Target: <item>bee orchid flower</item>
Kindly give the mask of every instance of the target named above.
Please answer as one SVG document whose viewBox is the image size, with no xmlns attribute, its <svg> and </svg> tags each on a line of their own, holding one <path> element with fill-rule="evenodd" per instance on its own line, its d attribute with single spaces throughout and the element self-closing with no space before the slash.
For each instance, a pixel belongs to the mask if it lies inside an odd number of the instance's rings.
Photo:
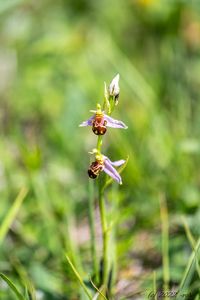
<svg viewBox="0 0 200 300">
<path fill-rule="evenodd" d="M 103 171 L 120 184 L 122 184 L 122 180 L 120 175 L 117 171 L 113 166 L 117 167 L 122 165 L 127 161 L 123 160 L 120 160 L 113 162 L 106 156 L 101 154 L 97 154 L 94 162 L 92 162 L 88 170 L 88 174 L 90 178 L 94 179 L 98 177 L 101 172 Z"/>
<path fill-rule="evenodd" d="M 90 111 L 94 113 L 94 115 L 87 120 L 83 122 L 79 125 L 80 127 L 87 126 L 92 126 L 92 128 L 93 132 L 97 135 L 103 135 L 106 133 L 107 129 L 107 127 L 116 128 L 121 128 L 126 129 L 128 128 L 122 121 L 114 119 L 111 117 L 107 115 L 99 108 L 95 111 Z"/>
</svg>

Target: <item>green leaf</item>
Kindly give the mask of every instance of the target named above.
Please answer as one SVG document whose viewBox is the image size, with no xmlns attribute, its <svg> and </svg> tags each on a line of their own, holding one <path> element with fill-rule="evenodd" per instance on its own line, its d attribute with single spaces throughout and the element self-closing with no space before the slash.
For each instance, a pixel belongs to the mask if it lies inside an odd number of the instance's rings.
<svg viewBox="0 0 200 300">
<path fill-rule="evenodd" d="M 97 300 L 101 295 L 101 299 L 103 299 L 108 300 L 104 294 L 102 292 L 104 291 L 104 287 L 102 287 L 99 289 L 96 287 L 91 278 L 90 281 L 92 285 L 95 289 L 97 292 L 92 299 L 93 300 Z"/>
<path fill-rule="evenodd" d="M 198 261 L 198 253 L 196 253 L 195 246 L 196 242 L 193 236 L 187 223 L 186 222 L 185 218 L 183 218 L 183 224 L 185 229 L 186 235 L 188 239 L 188 241 L 189 241 L 193 251 L 195 251 L 196 257 L 196 269 L 199 277 L 200 279 L 200 267 Z"/>
<path fill-rule="evenodd" d="M 22 188 L 20 192 L 14 202 L 7 214 L 0 227 L 0 246 L 3 241 L 8 231 L 16 216 L 23 201 L 26 196 L 28 191 L 26 188 Z"/>
<path fill-rule="evenodd" d="M 196 244 L 195 248 L 192 252 L 190 257 L 185 271 L 181 282 L 180 285 L 179 290 L 182 292 L 187 291 L 187 289 L 188 289 L 192 279 L 192 277 L 195 271 L 196 263 L 195 265 L 196 259 L 198 259 L 200 247 L 200 238 L 199 238 Z M 180 299 L 182 298 L 178 298 L 176 299 Z"/>
<path fill-rule="evenodd" d="M 0 273 L 0 277 L 4 280 L 15 294 L 18 299 L 21 300 L 26 300 L 24 297 L 19 291 L 12 281 L 6 276 L 2 273 Z"/>
<path fill-rule="evenodd" d="M 83 289 L 89 300 L 92 300 L 92 297 L 89 292 L 82 279 L 80 275 L 75 267 L 67 254 L 65 255 L 67 260 L 67 261 L 71 268 L 74 273 L 74 275 L 76 276 L 77 282 L 78 280 Z"/>
</svg>

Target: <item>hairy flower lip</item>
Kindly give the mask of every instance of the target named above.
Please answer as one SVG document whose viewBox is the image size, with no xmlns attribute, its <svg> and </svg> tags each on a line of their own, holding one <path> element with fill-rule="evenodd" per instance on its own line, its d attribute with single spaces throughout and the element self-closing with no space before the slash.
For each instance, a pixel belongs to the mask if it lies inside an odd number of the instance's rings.
<svg viewBox="0 0 200 300">
<path fill-rule="evenodd" d="M 120 160 L 112 162 L 107 156 L 103 155 L 101 155 L 101 158 L 98 156 L 97 155 L 95 161 L 91 164 L 88 170 L 88 173 L 89 177 L 94 179 L 103 171 L 112 178 L 116 181 L 121 185 L 122 184 L 122 180 L 120 175 L 117 171 L 113 166 L 117 167 L 122 165 L 127 161 L 123 160 Z"/>
<path fill-rule="evenodd" d="M 93 126 L 93 123 L 96 117 L 101 116 L 107 123 L 106 122 L 106 127 L 116 128 L 127 129 L 128 127 L 122 121 L 118 120 L 115 119 L 107 115 L 102 111 L 100 115 L 99 111 L 91 111 L 95 113 L 94 115 L 87 120 L 83 122 L 79 125 L 80 127 L 89 126 Z"/>
</svg>

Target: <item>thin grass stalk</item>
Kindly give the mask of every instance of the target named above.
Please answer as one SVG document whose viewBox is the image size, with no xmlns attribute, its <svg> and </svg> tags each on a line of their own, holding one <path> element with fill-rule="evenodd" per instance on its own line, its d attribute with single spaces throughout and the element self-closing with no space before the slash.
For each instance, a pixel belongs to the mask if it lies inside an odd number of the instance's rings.
<svg viewBox="0 0 200 300">
<path fill-rule="evenodd" d="M 183 218 L 183 224 L 185 229 L 186 235 L 190 243 L 190 245 L 193 251 L 195 251 L 195 250 L 196 242 L 193 236 L 187 223 L 186 222 L 185 218 Z M 196 254 L 196 269 L 199 277 L 200 279 L 200 268 L 198 260 L 198 254 L 195 252 Z"/>
<path fill-rule="evenodd" d="M 66 219 L 65 228 L 67 240 L 66 238 L 64 239 L 65 247 L 65 251 L 66 251 L 71 254 L 70 255 L 75 263 L 77 268 L 78 268 L 80 274 L 83 274 L 83 267 L 82 265 L 80 252 L 76 242 L 74 240 L 71 234 L 71 232 L 70 228 L 71 228 L 75 227 L 73 217 L 74 212 L 72 208 L 73 207 L 69 207 L 69 211 L 67 211 L 66 215 Z M 73 204 L 69 202 L 68 205 L 72 205 Z"/>
<path fill-rule="evenodd" d="M 194 275 L 195 267 L 195 262 L 197 258 L 198 260 L 200 248 L 200 238 L 199 238 L 196 244 L 195 248 L 192 253 L 190 257 L 186 268 L 182 279 L 180 284 L 179 289 L 181 292 L 185 292 L 187 289 L 192 279 L 193 273 Z M 180 297 L 176 299 L 181 299 L 181 297 Z"/>
<path fill-rule="evenodd" d="M 82 287 L 85 293 L 90 300 L 92 300 L 92 297 L 83 281 L 79 273 L 75 267 L 67 254 L 66 253 L 66 257 L 67 261 L 71 268 L 74 273 L 74 274 Z"/>
<path fill-rule="evenodd" d="M 162 194 L 160 201 L 160 213 L 161 217 L 162 237 L 162 250 L 163 270 L 163 275 L 164 287 L 164 291 L 167 292 L 169 291 L 169 283 L 170 279 L 169 264 L 169 228 L 168 215 L 168 211 L 165 197 Z M 165 298 L 165 299 L 169 299 L 167 295 Z"/>
<path fill-rule="evenodd" d="M 108 300 L 102 292 L 101 290 L 103 290 L 103 288 L 98 289 L 95 285 L 91 279 L 90 280 L 90 281 L 92 285 L 97 292 L 99 294 L 95 294 L 95 297 L 94 295 L 93 300 L 95 300 L 99 298 L 101 295 L 104 300 Z"/>
</svg>

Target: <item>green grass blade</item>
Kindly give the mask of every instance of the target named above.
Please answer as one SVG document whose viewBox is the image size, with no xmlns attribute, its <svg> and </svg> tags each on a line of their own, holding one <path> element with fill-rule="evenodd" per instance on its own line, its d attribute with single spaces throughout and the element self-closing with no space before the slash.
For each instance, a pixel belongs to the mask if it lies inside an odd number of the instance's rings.
<svg viewBox="0 0 200 300">
<path fill-rule="evenodd" d="M 1 273 L 0 272 L 0 277 L 4 280 L 15 294 L 18 299 L 21 300 L 25 300 L 24 296 L 22 295 L 14 284 L 8 277 Z"/>
<path fill-rule="evenodd" d="M 189 241 L 192 248 L 194 251 L 195 245 L 196 243 L 194 238 L 187 223 L 185 218 L 183 217 L 182 219 L 183 223 L 187 238 L 188 238 L 188 242 Z"/>
<path fill-rule="evenodd" d="M 183 292 L 187 290 L 191 282 L 191 280 L 195 270 L 195 262 L 199 254 L 200 246 L 200 238 L 199 238 L 196 244 L 195 248 L 192 252 L 189 260 L 185 271 L 181 282 L 180 285 L 179 289 L 182 293 L 183 290 Z"/>
<path fill-rule="evenodd" d="M 73 271 L 76 277 L 83 289 L 88 298 L 88 299 L 92 300 L 92 297 L 89 292 L 82 279 L 80 275 L 73 264 L 68 255 L 66 253 L 66 258 L 68 262 L 68 263 Z"/>
<path fill-rule="evenodd" d="M 100 297 L 106 300 L 108 300 L 106 297 L 102 292 L 104 289 L 104 287 L 102 287 L 99 289 L 96 287 L 91 278 L 90 281 L 92 285 L 95 289 L 97 292 L 93 298 L 92 299 L 92 300 L 96 300 L 101 296 L 103 297 Z"/>
<path fill-rule="evenodd" d="M 187 237 L 190 243 L 190 245 L 193 251 L 195 251 L 196 251 L 195 248 L 196 242 L 193 236 L 187 223 L 186 222 L 185 218 L 183 218 L 183 223 L 186 234 Z M 200 279 L 200 268 L 198 260 L 198 254 L 195 252 L 196 256 L 196 269 L 199 277 Z"/>
<path fill-rule="evenodd" d="M 17 258 L 12 258 L 14 257 L 10 258 L 11 263 L 14 268 L 18 274 L 21 282 L 23 282 L 24 285 L 26 289 L 27 293 L 28 294 L 30 295 L 30 299 L 32 300 L 36 300 L 36 292 L 33 284 L 30 279 L 26 269 Z"/>
<path fill-rule="evenodd" d="M 6 216 L 2 223 L 0 227 L 0 246 L 3 241 L 8 231 L 16 216 L 24 199 L 26 196 L 28 191 L 27 188 L 22 188 L 20 192 L 14 202 Z"/>
</svg>

